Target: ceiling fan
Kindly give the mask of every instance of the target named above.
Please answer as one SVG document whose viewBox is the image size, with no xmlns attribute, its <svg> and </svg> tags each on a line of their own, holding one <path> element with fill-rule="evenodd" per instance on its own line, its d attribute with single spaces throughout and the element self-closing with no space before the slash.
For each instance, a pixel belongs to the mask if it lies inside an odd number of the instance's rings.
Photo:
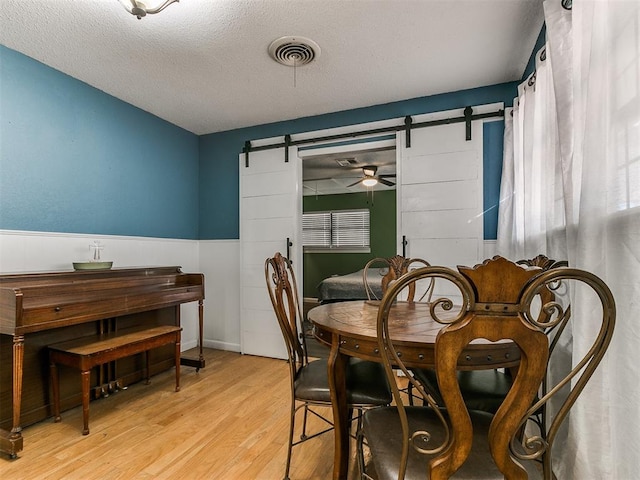
<svg viewBox="0 0 640 480">
<path fill-rule="evenodd" d="M 366 187 L 370 187 L 374 186 L 378 183 L 388 186 L 393 186 L 396 184 L 385 179 L 391 177 L 396 177 L 396 174 L 376 175 L 377 170 L 377 166 L 366 166 L 362 168 L 363 173 L 364 177 L 346 187 L 351 187 L 356 185 L 360 183 Z"/>
</svg>

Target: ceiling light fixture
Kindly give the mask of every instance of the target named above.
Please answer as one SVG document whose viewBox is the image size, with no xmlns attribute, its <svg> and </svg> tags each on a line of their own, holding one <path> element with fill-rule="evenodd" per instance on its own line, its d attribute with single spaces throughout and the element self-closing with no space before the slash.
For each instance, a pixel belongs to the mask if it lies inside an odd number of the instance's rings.
<svg viewBox="0 0 640 480">
<path fill-rule="evenodd" d="M 179 2 L 179 0 L 145 0 L 145 2 L 137 0 L 120 0 L 120 2 L 130 14 L 134 15 L 139 19 L 140 19 L 148 14 L 152 14 L 159 13 L 171 4 Z"/>
<path fill-rule="evenodd" d="M 378 180 L 374 177 L 366 177 L 366 178 L 361 181 L 363 182 L 361 182 L 364 186 L 369 187 L 375 186 L 378 182 Z"/>
<path fill-rule="evenodd" d="M 378 180 L 376 176 L 375 176 L 377 171 L 377 167 L 373 166 L 366 166 L 362 168 L 363 172 L 365 178 L 361 182 L 364 186 L 368 187 L 372 187 L 378 184 Z"/>
</svg>

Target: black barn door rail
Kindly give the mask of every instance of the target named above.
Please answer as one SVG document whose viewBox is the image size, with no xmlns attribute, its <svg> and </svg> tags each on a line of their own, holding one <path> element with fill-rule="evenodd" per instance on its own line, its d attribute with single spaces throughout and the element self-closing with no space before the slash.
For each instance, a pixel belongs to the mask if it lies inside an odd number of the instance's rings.
<svg viewBox="0 0 640 480">
<path fill-rule="evenodd" d="M 459 117 L 454 117 L 437 120 L 414 123 L 411 116 L 406 116 L 402 125 L 393 126 L 324 136 L 296 140 L 292 140 L 289 134 L 285 135 L 283 142 L 257 146 L 252 146 L 250 141 L 246 141 L 243 150 L 245 157 L 245 167 L 249 167 L 249 153 L 254 152 L 281 148 L 285 148 L 285 162 L 289 161 L 289 146 L 301 145 L 338 140 L 385 133 L 394 133 L 403 130 L 405 131 L 407 148 L 411 148 L 411 130 L 417 128 L 421 128 L 458 123 L 465 123 L 466 127 L 465 132 L 467 141 L 471 140 L 471 121 L 495 117 L 504 117 L 504 109 L 496 111 L 479 114 L 473 114 L 473 108 L 469 106 L 464 109 L 464 115 Z"/>
</svg>

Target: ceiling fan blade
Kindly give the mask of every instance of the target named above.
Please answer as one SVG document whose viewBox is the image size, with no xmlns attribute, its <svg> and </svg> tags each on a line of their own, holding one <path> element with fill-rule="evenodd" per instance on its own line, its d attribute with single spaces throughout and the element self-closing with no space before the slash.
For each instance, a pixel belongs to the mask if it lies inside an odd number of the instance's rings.
<svg viewBox="0 0 640 480">
<path fill-rule="evenodd" d="M 382 178 L 378 178 L 378 181 L 382 184 L 388 186 L 395 186 L 395 183 L 392 182 Z"/>
<path fill-rule="evenodd" d="M 303 177 L 303 182 L 318 182 L 325 181 L 334 180 L 334 177 L 323 177 L 321 178 L 308 178 L 304 179 Z"/>
<path fill-rule="evenodd" d="M 362 179 L 359 180 L 349 185 L 347 185 L 347 188 L 354 186 L 362 182 Z"/>
<path fill-rule="evenodd" d="M 395 178 L 396 176 L 396 174 L 381 174 L 383 175 L 378 175 L 379 178 Z"/>
</svg>

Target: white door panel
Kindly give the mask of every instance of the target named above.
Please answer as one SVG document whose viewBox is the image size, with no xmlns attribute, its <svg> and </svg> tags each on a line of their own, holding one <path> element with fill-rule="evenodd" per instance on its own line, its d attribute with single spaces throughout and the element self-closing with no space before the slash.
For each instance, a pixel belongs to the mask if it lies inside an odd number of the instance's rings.
<svg viewBox="0 0 640 480">
<path fill-rule="evenodd" d="M 449 182 L 433 183 L 418 185 L 406 185 L 403 187 L 402 206 L 402 210 L 406 212 L 411 211 L 420 211 L 442 209 L 442 210 L 467 209 L 475 209 L 478 197 L 478 193 L 479 186 L 477 181 L 457 181 L 455 182 Z"/>
<path fill-rule="evenodd" d="M 264 311 L 272 313 L 272 307 L 268 295 L 263 294 L 266 289 L 266 285 L 258 285 L 254 286 L 245 286 L 245 291 L 246 295 L 243 307 L 248 310 L 253 310 Z M 245 330 L 248 325 L 254 325 L 263 326 L 272 325 L 275 320 L 274 315 L 268 316 L 270 322 L 265 322 L 262 315 L 257 316 L 252 316 L 244 326 Z M 263 284 L 265 283 L 263 274 Z"/>
<path fill-rule="evenodd" d="M 241 274 L 241 280 L 246 288 L 250 287 L 254 287 L 265 288 L 265 282 L 264 265 L 259 265 L 253 264 L 253 265 L 245 267 Z M 265 259 L 267 258 L 265 255 Z"/>
<path fill-rule="evenodd" d="M 271 149 L 260 151 L 250 152 L 249 157 L 249 167 L 246 167 L 245 160 L 245 155 L 241 153 L 240 160 L 240 169 L 246 168 L 247 170 L 243 173 L 243 177 L 266 174 L 271 175 L 280 172 L 286 172 L 290 171 L 291 162 L 298 156 L 290 157 L 290 162 L 285 162 L 284 148 Z M 297 155 L 297 148 L 295 152 Z"/>
<path fill-rule="evenodd" d="M 265 218 L 263 219 L 254 219 L 246 220 L 243 232 L 243 241 L 250 242 L 264 242 L 277 241 L 283 238 L 283 232 L 286 232 L 290 225 L 290 218 Z M 286 242 L 283 240 L 282 247 L 286 247 Z"/>
<path fill-rule="evenodd" d="M 428 256 L 422 257 L 433 265 L 446 266 L 454 268 L 458 265 L 472 266 L 476 264 L 478 256 L 482 254 L 478 252 L 479 246 L 476 238 L 459 238 L 457 239 L 425 239 L 411 240 L 411 250 L 416 251 L 429 252 Z"/>
<path fill-rule="evenodd" d="M 295 194 L 296 191 L 292 192 L 290 186 L 285 183 L 292 178 L 290 172 L 284 171 L 277 172 L 246 175 L 243 179 L 243 197 L 253 197 L 268 196 L 286 194 Z M 289 163 L 295 163 L 293 160 Z M 260 153 L 267 153 L 265 152 L 257 152 Z M 283 159 L 280 160 L 284 163 Z"/>
<path fill-rule="evenodd" d="M 269 324 L 275 321 L 275 318 L 267 318 L 267 322 L 268 326 L 262 330 L 254 327 L 251 331 L 242 330 L 243 342 L 242 348 L 244 354 L 254 355 L 275 358 L 282 358 L 282 351 L 285 350 L 284 340 L 277 324 L 278 331 L 274 331 Z M 265 312 L 254 312 L 258 314 Z M 254 311 L 248 314 L 253 315 Z"/>
<path fill-rule="evenodd" d="M 271 218 L 284 216 L 289 217 L 295 215 L 296 209 L 296 203 L 292 201 L 291 194 L 251 197 L 246 197 L 243 203 L 242 218 L 246 220 L 256 219 Z"/>
<path fill-rule="evenodd" d="M 295 146 L 289 149 L 289 161 L 285 162 L 284 148 L 252 152 L 249 156 L 249 167 L 246 166 L 244 153 L 240 155 L 240 220 L 241 270 L 240 274 L 241 292 L 241 353 L 282 358 L 287 358 L 284 341 L 268 295 L 264 274 L 265 260 L 278 252 L 287 255 L 287 238 L 293 242 L 288 254 L 296 267 L 302 267 L 302 248 L 298 243 L 302 205 L 299 187 L 301 180 L 301 165 Z M 298 279 L 302 279 L 302 272 L 296 271 Z"/>
<path fill-rule="evenodd" d="M 454 267 L 461 264 L 475 265 L 481 259 L 483 242 L 483 209 L 482 160 L 483 156 L 482 123 L 476 120 L 472 125 L 472 140 L 466 141 L 464 123 L 412 129 L 411 134 L 411 146 L 406 148 L 404 131 L 397 134 L 398 156 L 397 175 L 398 195 L 398 239 L 405 237 L 407 242 L 404 252 L 406 256 L 422 258 L 433 264 Z M 397 251 L 403 252 L 401 243 Z"/>
<path fill-rule="evenodd" d="M 476 151 L 458 151 L 456 152 L 442 153 L 426 155 L 409 155 L 403 168 L 403 175 L 406 179 L 405 184 L 418 183 L 444 182 L 448 181 L 466 179 L 478 179 L 478 156 Z"/>
<path fill-rule="evenodd" d="M 404 234 L 411 239 L 424 238 L 477 238 L 478 222 L 481 222 L 482 218 L 476 218 L 476 210 L 435 210 L 433 211 L 409 212 L 403 215 L 403 223 L 407 224 L 403 230 Z"/>
<path fill-rule="evenodd" d="M 286 253 L 286 239 L 278 239 L 278 241 L 264 242 L 244 242 L 243 245 L 244 249 L 241 253 L 241 259 L 243 267 L 243 270 L 248 268 L 257 267 L 264 269 L 264 263 L 267 257 L 271 257 L 277 252 Z"/>
<path fill-rule="evenodd" d="M 465 142 L 465 123 L 457 123 L 444 125 L 413 129 L 411 132 L 411 148 L 415 148 L 414 154 L 433 154 L 472 150 L 468 145 L 460 142 Z M 478 139 L 478 135 L 482 136 L 482 122 L 476 121 L 472 123 L 472 139 L 469 144 L 473 143 Z"/>
</svg>

